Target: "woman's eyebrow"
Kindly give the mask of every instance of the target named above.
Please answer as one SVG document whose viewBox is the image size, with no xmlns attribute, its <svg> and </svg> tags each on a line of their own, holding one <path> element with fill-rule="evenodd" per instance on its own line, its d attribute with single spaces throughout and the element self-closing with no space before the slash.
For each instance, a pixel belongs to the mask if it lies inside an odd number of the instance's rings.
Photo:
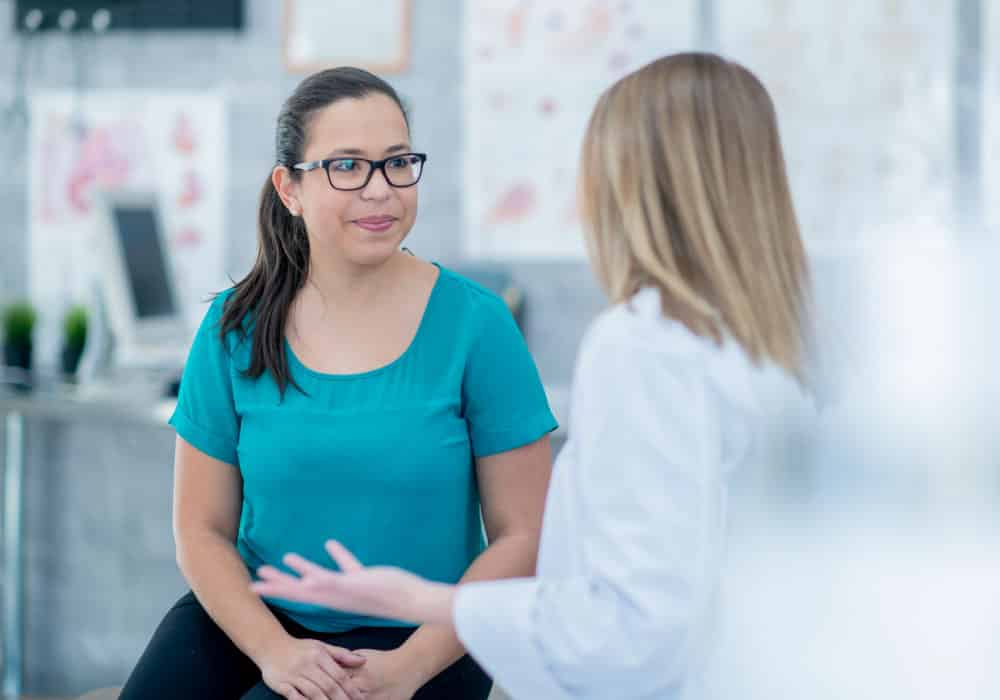
<svg viewBox="0 0 1000 700">
<path fill-rule="evenodd" d="M 328 158 L 340 156 L 351 156 L 364 157 L 366 152 L 362 149 L 354 148 L 339 148 L 328 153 L 326 157 Z M 389 147 L 385 149 L 384 154 L 390 154 L 396 152 L 408 151 L 410 147 L 409 144 L 401 143 Z"/>
</svg>

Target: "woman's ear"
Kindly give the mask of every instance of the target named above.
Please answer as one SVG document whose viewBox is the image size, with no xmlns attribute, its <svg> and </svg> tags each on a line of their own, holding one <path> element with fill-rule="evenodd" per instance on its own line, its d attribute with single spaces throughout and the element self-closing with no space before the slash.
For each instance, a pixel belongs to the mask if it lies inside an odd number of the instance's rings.
<svg viewBox="0 0 1000 700">
<path fill-rule="evenodd" d="M 290 213 L 294 216 L 301 216 L 302 210 L 298 197 L 298 190 L 297 183 L 293 179 L 288 168 L 282 165 L 277 165 L 272 172 L 272 183 L 279 197 Z"/>
</svg>

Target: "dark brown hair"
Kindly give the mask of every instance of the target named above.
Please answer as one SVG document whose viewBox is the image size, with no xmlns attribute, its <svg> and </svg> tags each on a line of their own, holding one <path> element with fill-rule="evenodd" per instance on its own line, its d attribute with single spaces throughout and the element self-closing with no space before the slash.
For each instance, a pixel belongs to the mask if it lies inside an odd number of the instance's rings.
<svg viewBox="0 0 1000 700">
<path fill-rule="evenodd" d="M 310 248 L 303 219 L 291 215 L 279 197 L 269 173 L 261 192 L 258 217 L 258 250 L 256 260 L 250 272 L 235 285 L 232 293 L 225 303 L 220 325 L 223 340 L 234 329 L 242 342 L 249 334 L 252 339 L 251 362 L 242 374 L 257 379 L 267 370 L 274 378 L 283 396 L 289 383 L 301 390 L 290 375 L 285 347 L 285 328 L 291 304 L 308 277 Z M 297 180 L 302 174 L 291 167 L 302 160 L 311 120 L 317 112 L 342 99 L 360 99 L 372 94 L 382 94 L 392 99 L 399 107 L 409 126 L 405 108 L 393 87 L 373 74 L 359 68 L 342 67 L 319 72 L 304 79 L 281 108 L 276 125 L 276 164 L 288 167 L 292 178 Z"/>
</svg>

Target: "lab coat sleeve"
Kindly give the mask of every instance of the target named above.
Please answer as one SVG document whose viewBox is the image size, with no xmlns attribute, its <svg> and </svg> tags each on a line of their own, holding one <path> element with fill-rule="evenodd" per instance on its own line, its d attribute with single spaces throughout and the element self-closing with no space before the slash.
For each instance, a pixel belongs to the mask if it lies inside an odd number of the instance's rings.
<svg viewBox="0 0 1000 700">
<path fill-rule="evenodd" d="M 718 487 L 717 471 L 707 461 L 706 441 L 714 434 L 705 391 L 696 369 L 663 353 L 599 332 L 585 344 L 577 369 L 570 429 L 576 455 L 564 466 L 575 471 L 569 480 L 577 541 L 566 545 L 581 548 L 583 559 L 580 574 L 560 579 L 545 578 L 473 583 L 460 587 L 454 608 L 457 632 L 468 650 L 515 700 L 573 698 L 656 697 L 681 681 L 692 654 L 694 616 L 710 583 L 707 544 Z"/>
</svg>

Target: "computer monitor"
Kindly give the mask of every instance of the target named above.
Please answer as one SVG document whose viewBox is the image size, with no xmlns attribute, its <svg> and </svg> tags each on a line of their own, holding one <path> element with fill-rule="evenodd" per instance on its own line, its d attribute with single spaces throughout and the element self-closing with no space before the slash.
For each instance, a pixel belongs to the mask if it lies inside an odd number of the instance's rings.
<svg viewBox="0 0 1000 700">
<path fill-rule="evenodd" d="M 156 193 L 111 191 L 96 195 L 99 256 L 99 286 L 105 307 L 107 324 L 113 337 L 112 361 L 119 366 L 168 368 L 182 363 L 190 334 L 178 292 L 168 243 L 163 226 Z"/>
</svg>

